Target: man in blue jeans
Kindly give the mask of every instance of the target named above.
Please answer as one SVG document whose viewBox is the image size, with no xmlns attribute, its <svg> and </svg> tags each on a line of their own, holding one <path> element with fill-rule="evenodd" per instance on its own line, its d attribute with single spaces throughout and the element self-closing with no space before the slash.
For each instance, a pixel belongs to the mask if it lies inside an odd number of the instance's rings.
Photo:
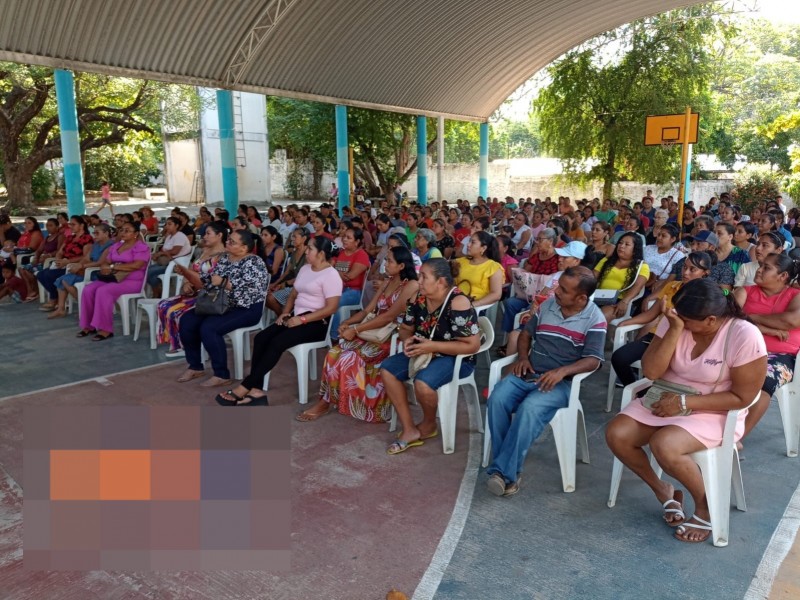
<svg viewBox="0 0 800 600">
<path fill-rule="evenodd" d="M 530 446 L 539 436 L 558 410 L 568 405 L 572 375 L 595 370 L 603 360 L 607 324 L 602 312 L 589 298 L 595 292 L 596 280 L 590 269 L 578 266 L 566 269 L 559 280 L 554 296 L 542 304 L 537 314 L 532 317 L 521 334 L 518 342 L 519 358 L 513 367 L 513 373 L 505 378 L 496 386 L 488 400 L 488 421 L 492 444 L 493 461 L 486 472 L 490 476 L 486 486 L 496 496 L 511 496 L 519 491 L 522 467 Z"/>
</svg>

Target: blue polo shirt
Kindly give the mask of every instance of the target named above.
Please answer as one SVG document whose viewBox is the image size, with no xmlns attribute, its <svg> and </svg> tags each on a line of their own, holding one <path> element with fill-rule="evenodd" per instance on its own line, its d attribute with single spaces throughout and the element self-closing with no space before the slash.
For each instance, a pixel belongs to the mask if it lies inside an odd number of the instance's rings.
<svg viewBox="0 0 800 600">
<path fill-rule="evenodd" d="M 602 362 L 604 358 L 604 348 L 607 329 L 607 322 L 600 309 L 594 302 L 589 301 L 582 311 L 569 317 L 565 317 L 553 296 L 542 304 L 537 314 L 530 319 L 526 326 L 526 330 L 531 336 L 532 340 L 529 358 L 535 372 L 541 373 L 557 368 L 573 364 L 581 359 L 589 357 L 596 358 Z"/>
</svg>

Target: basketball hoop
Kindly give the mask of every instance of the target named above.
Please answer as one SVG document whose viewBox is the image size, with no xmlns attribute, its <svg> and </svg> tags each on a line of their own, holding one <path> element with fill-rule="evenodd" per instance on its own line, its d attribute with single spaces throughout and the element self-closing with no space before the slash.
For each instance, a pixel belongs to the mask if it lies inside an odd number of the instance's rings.
<svg viewBox="0 0 800 600">
<path fill-rule="evenodd" d="M 660 144 L 661 148 L 667 150 L 671 150 L 675 146 L 677 142 L 674 140 L 662 140 Z"/>
</svg>

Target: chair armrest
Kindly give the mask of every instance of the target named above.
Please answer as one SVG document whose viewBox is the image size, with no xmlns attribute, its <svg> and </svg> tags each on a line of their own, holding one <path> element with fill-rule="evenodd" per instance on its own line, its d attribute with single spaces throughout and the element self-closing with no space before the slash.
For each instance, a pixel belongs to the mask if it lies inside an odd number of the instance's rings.
<svg viewBox="0 0 800 600">
<path fill-rule="evenodd" d="M 634 325 L 618 326 L 615 331 L 613 345 L 613 349 L 616 350 L 627 343 L 627 334 L 643 328 L 644 324 L 632 324 Z"/>
<path fill-rule="evenodd" d="M 621 405 L 621 409 L 628 405 L 638 393 L 652 385 L 652 381 L 646 378 L 643 378 L 627 386 L 623 390 Z"/>
<path fill-rule="evenodd" d="M 492 362 L 490 368 L 489 382 L 488 383 L 489 395 L 492 392 L 495 386 L 499 381 L 502 376 L 502 369 L 513 364 L 518 359 L 518 354 L 515 353 Z"/>
<path fill-rule="evenodd" d="M 84 277 L 83 281 L 86 282 L 90 282 L 91 280 L 91 274 L 100 270 L 100 268 L 98 267 L 87 267 L 84 272 Z"/>
</svg>

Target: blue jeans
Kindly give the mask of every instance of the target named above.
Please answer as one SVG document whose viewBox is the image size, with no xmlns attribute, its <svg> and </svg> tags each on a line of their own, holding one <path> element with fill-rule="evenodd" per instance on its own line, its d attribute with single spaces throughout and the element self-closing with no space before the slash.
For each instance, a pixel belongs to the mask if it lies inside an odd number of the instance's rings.
<svg viewBox="0 0 800 600">
<path fill-rule="evenodd" d="M 361 290 L 350 288 L 344 288 L 339 302 L 339 306 L 352 305 L 358 304 L 361 298 Z M 338 329 L 341 321 L 338 310 L 332 317 L 333 321 L 331 327 L 331 337 L 336 340 Z"/>
<path fill-rule="evenodd" d="M 514 321 L 517 314 L 521 311 L 529 307 L 529 304 L 526 300 L 515 297 L 510 297 L 504 301 L 504 310 L 502 328 L 507 334 L 514 330 Z"/>
<path fill-rule="evenodd" d="M 426 368 L 419 372 L 413 380 L 427 384 L 433 391 L 452 381 L 456 356 L 435 356 Z M 381 363 L 380 367 L 393 375 L 400 381 L 405 381 L 409 379 L 408 371 L 410 359 L 402 352 L 387 358 Z M 475 370 L 475 363 L 462 361 L 459 377 L 466 377 Z"/>
<path fill-rule="evenodd" d="M 549 392 L 541 392 L 535 382 L 527 382 L 514 375 L 509 375 L 496 386 L 489 398 L 487 406 L 489 431 L 491 435 L 493 460 L 487 470 L 487 474 L 499 473 L 507 483 L 515 482 L 521 472 L 529 448 L 553 418 L 557 410 L 568 406 L 571 382 L 564 379 Z"/>
<path fill-rule="evenodd" d="M 197 315 L 194 309 L 186 312 L 180 319 L 179 332 L 182 345 L 184 349 L 189 369 L 200 371 L 204 370 L 203 364 L 201 360 L 201 344 L 206 350 L 210 359 L 214 375 L 223 379 L 230 379 L 230 373 L 228 367 L 226 344 L 223 336 L 236 329 L 254 325 L 259 322 L 263 312 L 263 306 L 262 302 L 257 302 L 246 308 L 234 308 L 222 315 Z"/>
</svg>

